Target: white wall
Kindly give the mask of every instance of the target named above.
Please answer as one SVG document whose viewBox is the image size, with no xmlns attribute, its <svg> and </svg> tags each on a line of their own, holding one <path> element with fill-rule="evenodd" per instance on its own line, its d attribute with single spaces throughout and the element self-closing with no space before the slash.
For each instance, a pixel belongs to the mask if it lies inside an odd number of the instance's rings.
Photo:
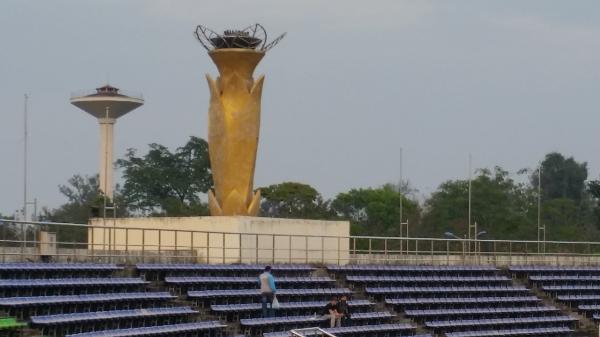
<svg viewBox="0 0 600 337">
<path fill-rule="evenodd" d="M 90 230 L 88 236 L 89 248 L 98 251 L 139 251 L 163 254 L 166 259 L 177 250 L 191 250 L 196 253 L 198 262 L 207 263 L 341 263 L 349 261 L 349 221 L 332 221 L 246 217 L 162 217 L 160 218 L 122 218 L 114 220 L 92 219 L 89 224 L 98 227 Z"/>
</svg>

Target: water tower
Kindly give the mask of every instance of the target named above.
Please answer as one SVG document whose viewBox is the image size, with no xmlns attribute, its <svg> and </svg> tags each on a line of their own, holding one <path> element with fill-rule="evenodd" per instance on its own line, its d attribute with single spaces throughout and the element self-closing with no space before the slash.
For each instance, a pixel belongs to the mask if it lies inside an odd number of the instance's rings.
<svg viewBox="0 0 600 337">
<path fill-rule="evenodd" d="M 70 103 L 85 111 L 98 119 L 100 127 L 100 135 L 99 188 L 108 198 L 113 199 L 113 133 L 114 125 L 117 119 L 144 104 L 143 95 L 137 94 L 127 93 L 109 85 L 104 86 L 91 91 L 75 93 L 71 97 Z"/>
</svg>

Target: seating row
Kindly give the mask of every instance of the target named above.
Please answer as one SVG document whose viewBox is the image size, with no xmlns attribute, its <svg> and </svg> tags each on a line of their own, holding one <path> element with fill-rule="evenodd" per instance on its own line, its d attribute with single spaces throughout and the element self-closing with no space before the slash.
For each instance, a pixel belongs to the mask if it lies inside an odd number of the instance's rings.
<svg viewBox="0 0 600 337">
<path fill-rule="evenodd" d="M 424 283 L 443 282 L 477 283 L 479 282 L 483 283 L 498 282 L 509 282 L 512 280 L 506 276 L 499 275 L 469 276 L 435 276 L 437 275 L 429 276 L 373 276 L 351 275 L 347 275 L 345 279 L 349 282 L 371 283 L 388 282 L 409 283 L 418 282 Z"/>
<path fill-rule="evenodd" d="M 151 264 L 137 264 L 136 268 L 141 271 L 218 271 L 248 271 L 259 272 L 264 269 L 265 265 L 239 264 L 238 265 L 234 264 L 165 264 L 153 263 Z M 273 265 L 271 269 L 275 272 L 282 271 L 296 271 L 309 272 L 315 270 L 315 268 L 309 265 L 291 264 L 287 265 L 283 264 Z"/>
<path fill-rule="evenodd" d="M 261 303 L 248 303 L 246 304 L 215 305 L 210 306 L 212 311 L 218 313 L 228 313 L 250 311 L 256 311 L 261 309 L 262 305 Z M 277 310 L 304 309 L 317 309 L 322 308 L 328 303 L 325 301 L 307 301 L 305 302 L 280 302 L 280 308 Z M 350 307 L 366 307 L 376 304 L 368 300 L 352 300 L 347 302 Z"/>
<path fill-rule="evenodd" d="M 575 331 L 567 327 L 551 327 L 549 328 L 537 328 L 517 329 L 501 330 L 479 331 L 466 331 L 460 332 L 446 333 L 446 337 L 493 337 L 516 336 L 538 336 L 561 335 L 569 334 Z"/>
<path fill-rule="evenodd" d="M 79 295 L 43 296 L 21 297 L 14 297 L 0 298 L 0 309 L 8 312 L 10 316 L 15 316 L 21 319 L 25 319 L 31 316 L 64 313 L 71 313 L 81 311 L 86 312 L 95 311 L 139 308 L 145 306 L 158 306 L 165 302 L 177 298 L 168 292 L 134 292 L 132 293 L 106 293 Z"/>
<path fill-rule="evenodd" d="M 162 280 L 167 276 L 184 276 L 182 275 L 193 276 L 199 275 L 206 276 L 223 276 L 227 275 L 236 276 L 255 276 L 264 270 L 265 265 L 230 265 L 222 264 L 218 265 L 198 264 L 138 264 L 136 267 L 140 274 L 149 280 Z M 285 265 L 272 265 L 272 272 L 278 276 L 285 275 L 305 275 L 312 272 L 315 268 L 308 265 Z"/>
<path fill-rule="evenodd" d="M 39 296 L 64 295 L 87 294 L 105 292 L 124 292 L 143 291 L 149 282 L 143 280 L 139 278 L 125 277 L 103 278 L 88 278 L 75 277 L 71 278 L 41 279 L 0 279 L 0 297 Z"/>
<path fill-rule="evenodd" d="M 194 290 L 225 289 L 238 289 L 243 287 L 256 288 L 258 281 L 258 277 L 201 277 L 197 276 L 191 277 L 183 276 L 185 277 L 165 277 L 165 283 L 173 287 L 179 291 Z M 284 276 L 276 278 L 278 287 L 290 287 L 288 288 L 300 287 L 304 288 L 311 287 L 333 286 L 336 281 L 328 277 L 288 277 Z"/>
<path fill-rule="evenodd" d="M 120 310 L 78 313 L 63 314 L 40 316 L 32 316 L 31 319 L 32 324 L 39 326 L 80 323 L 84 322 L 103 321 L 117 319 L 135 319 L 145 317 L 150 317 L 176 315 L 187 315 L 196 314 L 199 312 L 189 307 L 163 307 L 161 308 L 150 308 L 127 310 Z"/>
<path fill-rule="evenodd" d="M 584 284 L 582 285 L 552 285 L 542 286 L 542 290 L 552 293 L 567 292 L 600 292 L 600 285 L 592 285 Z"/>
<path fill-rule="evenodd" d="M 600 275 L 532 275 L 528 277 L 530 281 L 540 282 L 549 281 L 562 281 L 566 282 L 573 281 L 600 281 Z"/>
<path fill-rule="evenodd" d="M 135 292 L 133 293 L 105 293 L 95 294 L 73 295 L 49 296 L 14 297 L 0 298 L 0 307 L 9 307 L 32 306 L 36 305 L 69 304 L 103 302 L 126 301 L 132 300 L 139 301 L 148 299 L 157 300 L 161 299 L 164 300 L 177 298 L 168 292 Z"/>
<path fill-rule="evenodd" d="M 410 272 L 414 271 L 417 272 L 449 272 L 447 271 L 456 272 L 471 272 L 498 271 L 499 269 L 493 266 L 485 265 L 457 265 L 443 266 L 421 265 L 375 265 L 360 264 L 356 265 L 331 265 L 327 266 L 328 271 L 339 272 L 368 271 L 387 271 Z"/>
<path fill-rule="evenodd" d="M 429 328 L 435 329 L 446 328 L 456 328 L 489 326 L 512 325 L 525 325 L 530 324 L 551 323 L 556 324 L 565 323 L 569 324 L 577 322 L 577 319 L 569 316 L 544 316 L 540 317 L 533 317 L 501 318 L 488 319 L 470 320 L 456 320 L 434 321 L 428 321 L 424 324 Z"/>
<path fill-rule="evenodd" d="M 509 272 L 522 272 L 526 273 L 543 272 L 568 272 L 591 271 L 596 271 L 600 272 L 600 266 L 563 266 L 541 265 L 514 265 L 509 267 Z"/>
<path fill-rule="evenodd" d="M 543 314 L 556 313 L 560 311 L 558 308 L 547 306 L 536 306 L 534 307 L 506 307 L 484 308 L 451 309 L 441 309 L 419 310 L 405 310 L 405 315 L 409 317 L 419 317 L 421 318 L 430 317 L 467 316 L 465 315 L 479 316 L 508 314 L 512 315 L 535 314 Z"/>
<path fill-rule="evenodd" d="M 442 293 L 446 294 L 453 293 L 468 293 L 473 294 L 477 293 L 504 294 L 510 294 L 529 293 L 529 289 L 519 286 L 466 286 L 462 287 L 456 286 L 447 287 L 441 286 L 443 287 L 366 287 L 365 290 L 368 294 L 419 294 L 423 295 L 427 294 Z"/>
<path fill-rule="evenodd" d="M 469 304 L 473 305 L 478 304 L 492 304 L 507 303 L 522 304 L 533 303 L 541 301 L 537 296 L 518 296 L 516 297 L 470 297 L 464 298 L 460 297 L 452 298 L 386 298 L 385 301 L 387 305 L 407 306 L 416 305 L 425 305 L 440 304 L 438 305 L 450 304 L 454 305 L 461 304 Z"/>
<path fill-rule="evenodd" d="M 239 320 L 242 326 L 258 326 L 279 325 L 283 325 L 295 323 L 313 323 L 316 325 L 330 319 L 321 315 L 304 315 L 302 316 L 295 316 L 279 317 L 265 318 L 243 319 Z M 382 312 L 374 312 L 354 313 L 352 316 L 352 321 L 385 319 L 394 317 L 394 315 L 386 311 Z"/>
<path fill-rule="evenodd" d="M 66 337 L 138 337 L 147 336 L 170 335 L 175 335 L 179 336 L 192 335 L 202 332 L 224 329 L 227 326 L 217 321 L 204 321 L 202 322 L 184 323 L 159 326 L 144 327 L 127 329 L 123 329 L 88 332 L 69 335 Z"/>
<path fill-rule="evenodd" d="M 115 271 L 124 269 L 114 264 L 90 263 L 0 263 L 0 272 L 7 271 L 17 272 L 24 271 L 100 271 L 98 270 L 107 271 Z"/>
<path fill-rule="evenodd" d="M 67 287 L 90 286 L 102 286 L 121 285 L 125 286 L 130 285 L 145 285 L 150 283 L 139 278 L 125 277 L 115 277 L 113 278 L 72 278 L 50 279 L 0 279 L 0 288 L 21 288 L 54 287 Z"/>
<path fill-rule="evenodd" d="M 396 336 L 401 333 L 405 333 L 413 331 L 417 328 L 410 324 L 399 323 L 393 324 L 388 324 L 370 325 L 330 328 L 322 329 L 326 332 L 338 336 L 344 335 L 345 336 L 353 335 L 358 336 L 363 336 L 367 335 L 372 337 L 374 336 L 378 336 L 382 333 L 392 333 Z M 264 333 L 263 337 L 289 337 L 291 336 L 290 332 L 285 331 L 283 332 Z M 428 333 L 423 335 L 414 335 L 411 337 L 432 337 Z"/>
<path fill-rule="evenodd" d="M 208 283 L 225 283 L 248 284 L 256 285 L 258 281 L 258 277 L 201 277 L 198 276 L 194 277 L 165 277 L 165 283 L 195 284 Z M 328 277 L 288 277 L 285 276 L 277 278 L 277 284 L 298 283 L 333 283 L 336 281 Z"/>
<path fill-rule="evenodd" d="M 193 291 L 187 291 L 188 298 L 193 300 L 197 303 L 226 304 L 256 302 L 260 297 L 260 290 L 256 289 L 244 289 L 240 290 L 215 290 Z M 277 296 L 279 300 L 286 300 L 298 298 L 308 299 L 321 300 L 325 297 L 347 295 L 351 295 L 352 291 L 347 288 L 305 288 L 303 289 L 277 289 Z"/>
</svg>

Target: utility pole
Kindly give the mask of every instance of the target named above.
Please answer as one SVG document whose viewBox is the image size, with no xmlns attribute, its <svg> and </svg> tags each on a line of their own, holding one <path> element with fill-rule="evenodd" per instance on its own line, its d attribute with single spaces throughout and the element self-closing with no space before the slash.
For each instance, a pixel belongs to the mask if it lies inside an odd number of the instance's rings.
<svg viewBox="0 0 600 337">
<path fill-rule="evenodd" d="M 399 199 L 399 218 L 400 232 L 400 236 L 402 236 L 403 230 L 402 231 L 403 219 L 403 199 L 402 195 L 403 173 L 403 150 L 401 146 L 399 154 L 401 156 L 399 157 L 400 161 L 399 174 L 399 183 L 398 187 Z"/>
<path fill-rule="evenodd" d="M 28 189 L 28 101 L 29 97 L 28 94 L 24 94 L 24 112 L 23 116 L 24 128 L 24 138 L 23 165 L 23 213 L 24 221 L 27 221 L 28 215 L 28 197 L 27 193 Z"/>
<path fill-rule="evenodd" d="M 541 224 L 541 163 L 538 169 L 538 179 L 537 202 L 537 233 L 538 249 L 538 253 L 545 253 L 546 230 L 546 226 Z M 543 240 L 543 244 L 541 244 L 541 240 Z M 543 237 L 542 234 L 542 230 L 543 232 Z"/>
<path fill-rule="evenodd" d="M 472 156 L 469 152 L 468 167 L 469 172 L 468 179 L 468 238 L 470 241 L 471 237 L 471 217 L 472 195 Z"/>
</svg>

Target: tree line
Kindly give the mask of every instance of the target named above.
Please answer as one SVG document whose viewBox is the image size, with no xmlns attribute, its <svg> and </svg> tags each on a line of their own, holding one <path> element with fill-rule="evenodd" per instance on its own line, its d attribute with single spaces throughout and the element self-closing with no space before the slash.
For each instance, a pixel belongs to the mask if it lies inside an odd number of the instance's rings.
<svg viewBox="0 0 600 337">
<path fill-rule="evenodd" d="M 547 240 L 600 240 L 600 180 L 588 180 L 588 164 L 554 152 L 546 155 L 539 168 L 532 170 L 524 169 L 513 175 L 499 166 L 489 169 L 477 169 L 471 181 L 472 201 L 472 218 L 490 239 L 510 239 L 533 240 L 537 239 L 538 197 L 541 201 L 540 221 L 546 226 Z M 446 180 L 425 200 L 419 200 L 417 193 L 407 182 L 376 187 L 356 188 L 339 194 L 331 199 L 325 199 L 313 186 L 298 182 L 287 182 L 261 187 L 261 216 L 268 217 L 344 220 L 350 221 L 352 235 L 398 236 L 399 232 L 400 214 L 400 201 L 402 197 L 403 219 L 410 224 L 410 237 L 442 237 L 446 231 L 461 236 L 468 231 L 468 179 Z M 150 144 L 145 154 L 131 148 L 115 164 L 122 172 L 123 184 L 116 188 L 115 201 L 118 216 L 207 216 L 206 192 L 213 186 L 207 142 L 199 137 L 191 137 L 187 143 L 173 151 L 159 144 Z M 60 192 L 68 199 L 66 203 L 55 209 L 44 209 L 42 217 L 49 221 L 84 223 L 93 215 L 98 215 L 104 204 L 96 176 L 75 175 L 64 185 L 59 186 Z"/>
</svg>

